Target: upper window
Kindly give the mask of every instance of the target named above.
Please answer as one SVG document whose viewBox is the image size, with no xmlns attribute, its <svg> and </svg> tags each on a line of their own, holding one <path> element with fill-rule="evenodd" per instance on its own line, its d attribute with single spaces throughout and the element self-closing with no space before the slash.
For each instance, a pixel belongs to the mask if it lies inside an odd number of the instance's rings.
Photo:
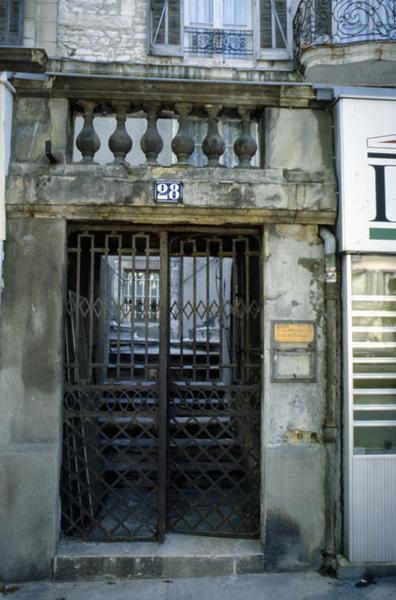
<svg viewBox="0 0 396 600">
<path fill-rule="evenodd" d="M 23 42 L 23 0 L 0 0 L 0 45 L 21 45 Z"/>
<path fill-rule="evenodd" d="M 290 57 L 291 37 L 289 0 L 261 0 L 257 3 L 253 0 L 150 0 L 151 31 L 150 46 L 151 52 L 156 54 L 183 55 L 212 58 L 219 55 L 225 58 L 249 59 L 253 57 L 286 59 Z"/>
</svg>

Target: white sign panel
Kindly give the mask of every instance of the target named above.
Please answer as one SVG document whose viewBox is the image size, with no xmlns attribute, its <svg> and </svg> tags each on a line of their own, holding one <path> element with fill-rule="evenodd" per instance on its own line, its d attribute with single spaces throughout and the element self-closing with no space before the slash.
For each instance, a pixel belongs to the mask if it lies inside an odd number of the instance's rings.
<svg viewBox="0 0 396 600">
<path fill-rule="evenodd" d="M 371 252 L 396 252 L 396 100 L 385 100 L 350 98 L 341 98 L 337 106 L 337 160 L 340 185 L 340 250 L 344 251 Z"/>
</svg>

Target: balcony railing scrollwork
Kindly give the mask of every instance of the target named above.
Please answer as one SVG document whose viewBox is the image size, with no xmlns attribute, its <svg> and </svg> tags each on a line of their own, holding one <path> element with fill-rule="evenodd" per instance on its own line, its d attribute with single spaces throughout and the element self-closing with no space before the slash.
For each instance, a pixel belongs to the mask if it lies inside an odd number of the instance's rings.
<svg viewBox="0 0 396 600">
<path fill-rule="evenodd" d="M 185 27 L 186 43 L 185 51 L 194 56 L 198 55 L 209 57 L 220 54 L 226 57 L 241 58 L 252 56 L 253 52 L 253 32 L 248 30 L 232 30 Z"/>
<path fill-rule="evenodd" d="M 294 36 L 294 52 L 297 60 L 304 49 L 316 46 L 330 44 L 349 44 L 357 42 L 378 41 L 396 41 L 396 0 L 302 0 L 299 5 L 293 22 Z"/>
</svg>

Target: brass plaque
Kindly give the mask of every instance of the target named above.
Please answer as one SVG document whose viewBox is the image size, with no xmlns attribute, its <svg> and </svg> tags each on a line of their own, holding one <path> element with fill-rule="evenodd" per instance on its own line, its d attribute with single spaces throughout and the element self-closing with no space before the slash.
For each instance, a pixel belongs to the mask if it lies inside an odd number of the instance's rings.
<svg viewBox="0 0 396 600">
<path fill-rule="evenodd" d="M 274 324 L 274 341 L 278 343 L 312 343 L 314 340 L 314 325 L 311 323 L 278 323 L 280 322 Z"/>
</svg>

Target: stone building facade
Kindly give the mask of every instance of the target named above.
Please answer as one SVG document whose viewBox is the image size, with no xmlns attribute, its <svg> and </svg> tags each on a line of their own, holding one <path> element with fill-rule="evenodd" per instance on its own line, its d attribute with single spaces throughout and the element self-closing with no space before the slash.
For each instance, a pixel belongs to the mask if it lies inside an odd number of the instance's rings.
<svg viewBox="0 0 396 600">
<path fill-rule="evenodd" d="M 337 205 L 331 101 L 328 91 L 305 80 L 293 57 L 292 19 L 298 7 L 288 2 L 202 3 L 202 15 L 194 14 L 194 3 L 136 0 L 68 1 L 4 2 L 4 7 L 19 7 L 19 40 L 4 37 L 0 60 L 12 106 L 12 132 L 3 136 L 4 162 L 6 233 L 4 251 L 0 347 L 0 471 L 2 490 L 0 498 L 0 577 L 6 580 L 77 576 L 92 573 L 153 576 L 173 573 L 170 564 L 135 549 L 148 540 L 171 543 L 177 534 L 238 539 L 225 559 L 208 560 L 209 551 L 186 570 L 221 573 L 335 567 L 335 555 L 342 552 L 339 295 L 334 240 Z M 112 561 L 109 541 L 121 541 L 123 561 Z M 103 542 L 95 558 L 90 552 L 87 541 Z M 243 538 L 248 538 L 245 554 L 240 550 Z"/>
</svg>

